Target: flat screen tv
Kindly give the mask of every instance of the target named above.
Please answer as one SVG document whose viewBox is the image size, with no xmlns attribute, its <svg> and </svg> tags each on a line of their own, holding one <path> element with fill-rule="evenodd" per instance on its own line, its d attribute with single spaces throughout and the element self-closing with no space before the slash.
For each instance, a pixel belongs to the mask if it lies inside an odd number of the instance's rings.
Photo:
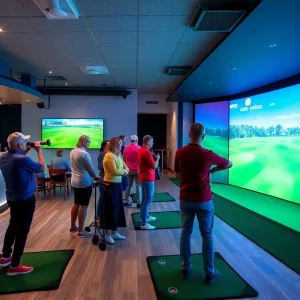
<svg viewBox="0 0 300 300">
<path fill-rule="evenodd" d="M 42 140 L 51 139 L 51 146 L 42 146 L 48 149 L 50 148 L 55 149 L 59 148 L 68 149 L 76 148 L 75 147 L 78 140 L 81 135 L 86 135 L 90 137 L 91 143 L 89 149 L 99 149 L 103 140 L 104 130 L 103 119 L 89 118 L 43 118 L 41 122 L 42 124 L 42 131 L 41 129 Z"/>
</svg>

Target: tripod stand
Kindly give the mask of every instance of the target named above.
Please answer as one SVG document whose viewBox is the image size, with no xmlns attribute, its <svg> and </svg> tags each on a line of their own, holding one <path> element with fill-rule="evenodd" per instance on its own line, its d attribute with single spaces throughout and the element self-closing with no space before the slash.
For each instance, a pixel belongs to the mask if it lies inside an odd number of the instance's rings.
<svg viewBox="0 0 300 300">
<path fill-rule="evenodd" d="M 101 184 L 100 182 L 96 182 L 92 184 L 95 189 L 95 204 L 94 208 L 95 208 L 94 222 L 92 222 L 89 226 L 84 229 L 89 232 L 90 232 L 92 227 L 94 227 L 94 234 L 92 239 L 92 243 L 95 245 L 99 244 L 98 245 L 99 249 L 102 251 L 106 250 L 106 246 L 105 233 L 103 228 L 102 233 L 101 232 L 100 224 L 101 223 L 97 222 L 96 210 L 97 212 L 97 204 L 96 191 L 97 187 Z M 99 239 L 99 237 L 97 233 L 99 233 L 100 237 Z"/>
</svg>

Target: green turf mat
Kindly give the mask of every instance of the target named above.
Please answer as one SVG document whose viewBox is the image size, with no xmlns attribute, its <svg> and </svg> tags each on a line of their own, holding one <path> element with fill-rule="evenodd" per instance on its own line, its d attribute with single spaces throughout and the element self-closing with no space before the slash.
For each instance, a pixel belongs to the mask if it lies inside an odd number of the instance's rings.
<svg viewBox="0 0 300 300">
<path fill-rule="evenodd" d="M 162 212 L 149 212 L 150 215 L 157 218 L 155 221 L 152 221 L 148 223 L 156 227 L 156 229 L 164 229 L 181 228 L 181 221 L 180 212 L 178 211 L 166 211 Z M 132 213 L 133 225 L 134 223 L 135 230 L 140 230 L 140 213 Z"/>
<path fill-rule="evenodd" d="M 165 192 L 157 192 L 154 196 L 152 203 L 153 202 L 169 202 L 176 201 L 169 193 Z M 131 195 L 133 202 L 137 202 L 137 195 L 135 194 L 131 194 Z"/>
<path fill-rule="evenodd" d="M 254 212 L 218 195 L 214 194 L 214 198 L 215 214 L 224 221 L 265 250 L 299 274 L 300 274 L 300 233 L 283 225 Z"/>
<path fill-rule="evenodd" d="M 300 205 L 295 203 L 259 193 L 247 190 L 242 188 L 229 185 L 213 183 L 212 186 L 212 192 L 231 201 L 268 218 L 271 219 L 299 232 L 300 232 L 300 223 L 299 219 L 300 213 Z"/>
<path fill-rule="evenodd" d="M 202 254 L 193 254 L 192 257 L 193 270 L 191 272 L 188 280 L 184 280 L 180 279 L 180 272 L 181 268 L 179 255 L 163 256 L 150 256 L 146 258 L 158 300 L 167 300 L 171 299 L 186 300 L 237 299 L 253 297 L 258 297 L 258 292 L 254 289 L 237 274 L 219 253 L 215 253 L 215 266 L 221 273 L 221 278 L 212 285 L 205 284 L 205 274 L 203 270 L 203 263 Z"/>
<path fill-rule="evenodd" d="M 180 186 L 180 179 L 178 178 L 169 178 L 170 182 L 171 181 L 178 186 Z"/>
<path fill-rule="evenodd" d="M 44 291 L 53 290 L 58 288 L 65 270 L 70 260 L 74 253 L 74 250 L 60 250 L 58 251 L 37 252 L 25 253 L 22 258 L 22 264 L 29 266 L 33 266 L 34 270 L 30 273 L 26 275 L 10 276 L 6 275 L 8 267 L 0 269 L 0 294 L 7 294 L 28 292 L 35 291 Z"/>
</svg>

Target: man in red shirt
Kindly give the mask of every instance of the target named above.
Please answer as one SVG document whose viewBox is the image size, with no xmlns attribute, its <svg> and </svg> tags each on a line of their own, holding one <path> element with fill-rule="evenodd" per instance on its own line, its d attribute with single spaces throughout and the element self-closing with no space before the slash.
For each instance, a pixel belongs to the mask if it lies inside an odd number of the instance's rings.
<svg viewBox="0 0 300 300">
<path fill-rule="evenodd" d="M 128 168 L 129 168 L 128 179 L 129 182 L 128 187 L 125 193 L 125 197 L 126 203 L 124 203 L 124 206 L 131 206 L 133 205 L 129 202 L 129 198 L 132 186 L 135 180 L 136 188 L 137 202 L 140 206 L 141 191 L 139 182 L 138 177 L 139 170 L 138 163 L 138 152 L 141 147 L 138 144 L 138 138 L 136 135 L 132 135 L 130 141 L 131 139 L 131 144 L 124 149 L 123 156 L 124 161 Z"/>
<path fill-rule="evenodd" d="M 229 160 L 222 157 L 213 152 L 202 147 L 201 143 L 205 135 L 205 127 L 200 123 L 193 123 L 190 128 L 190 143 L 176 152 L 175 163 L 174 169 L 176 173 L 176 177 L 180 179 L 181 183 L 180 188 L 180 206 L 182 226 L 182 230 L 180 244 L 180 257 L 182 268 L 181 275 L 182 279 L 188 279 L 189 272 L 191 271 L 191 260 L 190 239 L 193 229 L 194 216 L 196 215 L 198 220 L 203 242 L 202 246 L 204 269 L 206 276 L 206 283 L 211 284 L 220 278 L 220 272 L 214 268 L 214 249 L 212 232 L 214 215 L 213 197 L 210 186 L 211 175 L 215 172 L 231 168 L 232 164 Z M 216 165 L 215 167 L 211 169 L 212 165 Z"/>
<path fill-rule="evenodd" d="M 158 166 L 160 155 L 156 155 L 155 160 L 152 155 L 149 149 L 153 148 L 153 137 L 149 135 L 145 135 L 143 139 L 143 146 L 139 149 L 138 154 L 139 178 L 139 182 L 141 183 L 142 191 L 142 197 L 140 213 L 140 219 L 141 223 L 140 228 L 146 230 L 154 229 L 156 228 L 148 223 L 148 222 L 156 220 L 156 218 L 149 215 L 150 206 L 154 196 L 154 188 L 155 174 L 155 170 Z"/>
</svg>

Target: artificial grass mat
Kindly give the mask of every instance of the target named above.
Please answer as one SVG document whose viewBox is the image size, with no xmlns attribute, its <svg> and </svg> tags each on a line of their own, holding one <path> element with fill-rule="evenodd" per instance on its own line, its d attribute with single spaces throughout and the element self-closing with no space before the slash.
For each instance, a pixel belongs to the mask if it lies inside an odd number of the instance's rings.
<svg viewBox="0 0 300 300">
<path fill-rule="evenodd" d="M 214 200 L 215 214 L 220 218 L 259 246 L 268 252 L 276 258 L 299 274 L 300 274 L 300 253 L 299 249 L 300 245 L 300 233 L 283 225 L 254 212 L 237 204 L 218 195 L 214 194 Z"/>
<path fill-rule="evenodd" d="M 169 193 L 165 192 L 159 192 L 155 193 L 152 203 L 153 202 L 169 202 L 176 201 Z M 133 202 L 137 202 L 137 194 L 131 194 L 131 195 Z"/>
<path fill-rule="evenodd" d="M 33 266 L 34 270 L 30 273 L 25 275 L 11 276 L 7 276 L 7 267 L 0 269 L 0 294 L 2 295 L 7 294 L 29 292 L 36 291 L 45 291 L 57 289 L 59 286 L 65 270 L 74 252 L 73 248 L 69 250 L 50 251 L 42 252 L 38 252 L 24 253 L 21 261 L 24 266 Z"/>
<path fill-rule="evenodd" d="M 182 280 L 180 277 L 180 272 L 181 268 L 179 255 L 163 256 L 151 256 L 147 257 L 147 261 L 151 276 L 158 300 L 167 300 L 171 299 L 186 300 L 238 299 L 258 296 L 258 292 L 254 289 L 238 275 L 219 253 L 215 252 L 215 267 L 221 272 L 221 278 L 212 285 L 205 284 L 205 274 L 203 270 L 203 263 L 202 254 L 192 254 L 191 258 L 193 267 L 188 280 Z"/>
<path fill-rule="evenodd" d="M 179 187 L 180 187 L 180 179 L 178 178 L 169 178 L 169 180 L 173 182 L 173 183 Z"/>
<path fill-rule="evenodd" d="M 162 212 L 149 212 L 150 215 L 157 218 L 155 221 L 152 221 L 148 223 L 156 227 L 156 229 L 164 229 L 181 228 L 181 221 L 180 212 L 178 211 L 166 211 Z M 135 230 L 140 230 L 140 213 L 132 213 L 132 217 Z"/>
</svg>

